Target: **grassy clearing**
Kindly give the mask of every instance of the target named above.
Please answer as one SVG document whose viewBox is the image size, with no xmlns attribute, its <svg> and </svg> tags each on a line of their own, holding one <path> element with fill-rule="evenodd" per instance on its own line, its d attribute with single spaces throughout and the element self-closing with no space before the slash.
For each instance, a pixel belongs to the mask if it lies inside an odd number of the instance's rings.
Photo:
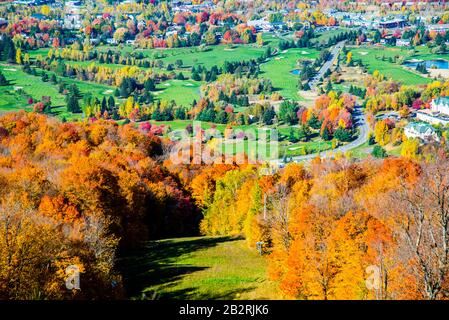
<svg viewBox="0 0 449 320">
<path fill-rule="evenodd" d="M 27 102 L 26 97 L 22 94 L 21 94 L 11 86 L 6 86 L 0 87 L 0 113 L 11 111 L 16 111 L 22 109 L 28 110 L 30 107 Z"/>
<path fill-rule="evenodd" d="M 200 83 L 192 80 L 177 80 L 169 80 L 157 85 L 157 91 L 153 92 L 155 98 L 162 100 L 175 100 L 176 104 L 191 108 L 190 107 L 191 103 L 196 99 L 198 101 L 200 97 Z"/>
<path fill-rule="evenodd" d="M 20 109 L 30 110 L 32 108 L 27 103 L 26 96 L 32 97 L 35 101 L 40 101 L 43 96 L 50 96 L 52 103 L 52 113 L 60 118 L 64 117 L 68 120 L 81 118 L 80 114 L 74 114 L 67 112 L 66 107 L 65 96 L 59 93 L 57 85 L 42 81 L 40 75 L 42 71 L 38 69 L 38 76 L 31 75 L 23 72 L 19 66 L 0 65 L 1 71 L 9 82 L 9 85 L 2 88 L 0 98 L 0 111 L 10 111 Z M 82 94 L 89 92 L 100 98 L 111 95 L 114 88 L 109 86 L 86 82 L 64 77 L 62 80 L 68 84 L 76 84 Z M 24 94 L 19 94 L 18 89 L 23 90 Z M 47 74 L 51 75 L 51 71 Z"/>
<path fill-rule="evenodd" d="M 317 38 L 312 41 L 317 42 L 318 42 L 322 44 L 327 44 L 327 43 L 331 37 L 337 36 L 345 32 L 351 31 L 351 29 L 349 28 L 345 28 L 340 27 L 329 30 L 327 30 L 325 31 L 320 33 Z"/>
<path fill-rule="evenodd" d="M 256 250 L 248 248 L 246 242 L 237 238 L 221 237 L 196 237 L 194 238 L 183 238 L 154 241 L 149 242 L 144 250 L 135 252 L 124 258 L 120 259 L 120 265 L 124 275 L 124 281 L 128 296 L 138 299 L 149 299 L 153 298 L 164 299 L 273 299 L 279 297 L 275 283 L 266 279 L 267 260 L 260 256 Z"/>
<path fill-rule="evenodd" d="M 147 57 L 151 59 L 159 59 L 163 61 L 165 65 L 170 64 L 174 64 L 178 59 L 182 60 L 185 67 L 190 67 L 194 65 L 202 65 L 209 68 L 215 65 L 220 66 L 226 61 L 237 61 L 255 59 L 261 55 L 262 55 L 265 50 L 264 46 L 261 48 L 255 45 L 224 45 L 210 46 L 206 48 L 194 47 L 179 48 L 159 49 L 136 49 L 128 45 L 124 46 L 104 46 L 97 48 L 102 51 L 113 50 L 118 50 L 123 53 L 137 52 L 141 52 Z"/>
<path fill-rule="evenodd" d="M 309 59 L 315 59 L 319 54 L 318 50 L 303 48 L 295 48 L 280 52 L 279 54 L 272 58 L 267 62 L 261 65 L 261 70 L 262 72 L 261 77 L 267 78 L 271 80 L 276 90 L 286 99 L 303 100 L 303 98 L 299 95 L 297 86 L 298 84 L 299 76 L 291 73 L 292 70 L 298 68 L 298 60 Z"/>
<path fill-rule="evenodd" d="M 291 156 L 298 156 L 303 155 L 320 152 L 328 150 L 332 148 L 332 142 L 328 141 L 324 141 L 318 138 L 311 141 L 285 145 L 281 145 L 279 153 L 279 156 L 283 158 L 284 154 L 288 157 Z"/>
<path fill-rule="evenodd" d="M 373 148 L 374 148 L 374 145 L 369 145 L 368 141 L 367 143 L 366 141 L 365 143 L 357 147 L 350 150 L 349 153 L 352 159 L 353 158 L 360 159 L 364 159 L 368 157 L 371 153 Z"/>
<path fill-rule="evenodd" d="M 404 60 L 409 59 L 444 59 L 447 55 L 432 54 L 427 47 L 417 47 L 415 53 L 408 49 L 395 47 L 367 47 L 364 46 L 350 49 L 353 53 L 353 59 L 361 59 L 367 67 L 369 72 L 371 73 L 377 70 L 388 77 L 398 81 L 400 81 L 407 85 L 427 84 L 432 81 L 432 79 L 426 78 L 412 71 L 406 69 L 401 65 L 396 63 L 392 63 L 387 60 L 383 61 L 379 59 L 376 59 L 376 56 L 380 57 L 385 56 L 387 59 L 391 57 L 398 56 L 404 57 Z"/>
<path fill-rule="evenodd" d="M 10 86 L 23 89 L 26 93 L 36 100 L 40 100 L 44 96 L 50 96 L 52 100 L 53 105 L 60 105 L 64 104 L 64 96 L 58 92 L 58 88 L 55 86 L 47 82 L 43 82 L 39 76 L 30 75 L 22 71 L 20 66 L 16 66 L 0 65 L 0 69 L 1 71 L 9 82 Z"/>
</svg>

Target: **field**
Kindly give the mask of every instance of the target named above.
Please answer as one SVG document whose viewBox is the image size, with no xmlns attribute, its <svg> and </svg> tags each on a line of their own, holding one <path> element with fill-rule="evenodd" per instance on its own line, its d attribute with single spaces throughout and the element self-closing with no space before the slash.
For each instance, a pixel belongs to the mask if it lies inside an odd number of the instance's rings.
<svg viewBox="0 0 449 320">
<path fill-rule="evenodd" d="M 40 75 L 36 76 L 25 73 L 17 66 L 0 65 L 0 70 L 9 82 L 9 85 L 1 88 L 0 105 L 0 111 L 11 111 L 17 109 L 24 109 L 28 110 L 32 107 L 27 104 L 26 96 L 32 97 L 35 101 L 39 101 L 44 96 L 51 96 L 52 106 L 52 111 L 55 115 L 69 119 L 79 118 L 81 115 L 76 115 L 66 112 L 66 106 L 65 97 L 58 92 L 58 86 L 47 82 L 42 81 Z M 108 96 L 112 94 L 114 88 L 109 86 L 93 83 L 80 81 L 75 79 L 64 77 L 63 81 L 68 84 L 76 84 L 82 94 L 89 92 L 98 97 Z M 22 91 L 25 93 L 22 96 L 17 92 Z M 42 71 L 38 71 L 38 75 Z"/>
<path fill-rule="evenodd" d="M 276 90 L 286 99 L 302 100 L 303 99 L 298 93 L 298 84 L 299 76 L 291 73 L 292 70 L 298 68 L 298 60 L 307 59 L 315 59 L 319 54 L 318 50 L 303 48 L 293 48 L 281 52 L 267 62 L 261 65 L 262 76 L 271 80 Z"/>
<path fill-rule="evenodd" d="M 266 48 L 261 48 L 254 45 L 220 45 L 205 47 L 172 48 L 164 49 L 136 49 L 128 45 L 124 46 L 103 46 L 98 50 L 103 51 L 111 50 L 115 51 L 118 50 L 123 53 L 128 53 L 133 52 L 137 53 L 142 52 L 144 56 L 153 59 L 157 59 L 163 61 L 165 65 L 169 64 L 173 64 L 180 58 L 183 62 L 185 67 L 190 67 L 194 65 L 202 65 L 209 68 L 215 65 L 220 66 L 222 65 L 224 61 L 237 61 L 255 59 L 262 55 Z"/>
<path fill-rule="evenodd" d="M 200 98 L 200 83 L 192 80 L 177 80 L 173 79 L 162 83 L 157 85 L 157 91 L 153 92 L 156 98 L 163 100 L 174 100 L 179 105 L 190 108 L 191 104 L 194 100 L 198 101 Z"/>
<path fill-rule="evenodd" d="M 305 59 L 315 60 L 319 54 L 318 49 L 300 48 L 295 48 L 279 51 L 278 44 L 281 39 L 291 40 L 291 33 L 282 36 L 276 35 L 264 34 L 264 46 L 260 47 L 255 44 L 247 45 L 221 45 L 205 47 L 162 49 L 136 49 L 129 45 L 113 46 L 103 46 L 96 48 L 101 51 L 112 50 L 118 50 L 123 53 L 142 52 L 146 58 L 162 60 L 164 67 L 154 69 L 164 72 L 167 64 L 174 64 L 178 60 L 182 60 L 183 66 L 174 70 L 175 73 L 183 72 L 185 76 L 190 77 L 190 66 L 201 65 L 210 68 L 215 65 L 222 66 L 225 61 L 239 61 L 259 58 L 266 50 L 269 45 L 276 54 L 260 64 L 261 72 L 260 76 L 271 80 L 275 89 L 286 99 L 291 99 L 307 103 L 304 97 L 299 93 L 297 88 L 299 77 L 290 72 L 299 67 L 299 61 Z M 27 75 L 18 66 L 12 67 L 5 65 L 0 68 L 11 83 L 8 87 L 2 88 L 3 92 L 0 102 L 0 110 L 5 111 L 18 108 L 30 109 L 26 102 L 29 96 L 38 101 L 44 95 L 51 96 L 53 107 L 52 114 L 69 119 L 80 118 L 82 115 L 71 115 L 66 111 L 65 102 L 65 96 L 58 92 L 58 86 L 41 80 L 40 76 Z M 189 108 L 194 100 L 199 100 L 201 82 L 190 80 L 180 80 L 172 79 L 158 84 L 153 92 L 154 98 L 160 100 L 173 100 L 178 104 Z M 327 150 L 332 147 L 332 143 L 323 141 L 318 137 L 314 137 L 308 142 L 289 143 L 286 139 L 280 143 L 279 157 L 302 155 Z M 64 77 L 64 82 L 68 84 L 76 83 L 82 94 L 89 92 L 100 98 L 111 95 L 115 88 L 109 86 L 76 80 L 72 78 Z M 247 140 L 243 145 L 228 140 L 224 142 L 223 152 L 235 154 L 245 150 L 249 153 Z M 173 130 L 184 129 L 190 121 L 157 122 L 158 125 L 164 124 Z M 124 66 L 116 64 L 100 64 L 94 61 L 65 61 L 71 65 L 89 65 L 93 63 L 117 69 Z M 331 30 L 320 35 L 315 41 L 326 41 L 332 36 L 343 31 L 339 30 Z M 32 59 L 39 55 L 46 56 L 49 48 L 35 50 L 30 52 Z M 279 130 L 281 135 L 288 137 L 290 128 L 280 126 Z M 371 52 L 364 58 L 373 58 L 376 54 L 374 50 L 370 48 Z M 227 125 L 216 125 L 217 128 L 222 134 Z M 353 50 L 355 59 L 360 50 L 366 50 L 357 48 Z M 202 125 L 205 130 L 213 125 L 206 123 Z M 405 70 L 401 70 L 415 77 L 421 77 Z M 16 92 L 14 88 L 22 88 L 23 92 Z M 248 126 L 239 126 L 238 129 L 246 129 Z M 123 99 L 117 99 L 120 104 Z M 380 61 L 375 60 L 378 66 Z M 397 54 L 391 51 L 391 55 Z"/>
<path fill-rule="evenodd" d="M 353 59 L 357 60 L 361 59 L 370 73 L 374 72 L 376 70 L 388 77 L 394 80 L 400 81 L 407 85 L 426 84 L 432 81 L 432 80 L 412 71 L 405 69 L 401 64 L 389 62 L 387 58 L 398 56 L 403 57 L 404 60 L 411 59 L 427 59 L 444 58 L 444 55 L 432 54 L 427 47 L 417 47 L 415 52 L 405 48 L 391 47 L 377 47 L 379 48 L 362 46 L 362 47 L 347 48 L 353 53 Z M 376 59 L 376 55 L 379 59 L 384 56 L 387 60 Z"/>
<path fill-rule="evenodd" d="M 144 250 L 130 254 L 120 260 L 120 267 L 123 271 L 125 287 L 127 294 L 135 299 L 269 299 L 280 298 L 274 283 L 266 279 L 267 261 L 254 249 L 249 249 L 245 241 L 236 238 L 222 237 L 197 237 L 193 238 L 181 238 L 148 242 Z"/>
</svg>

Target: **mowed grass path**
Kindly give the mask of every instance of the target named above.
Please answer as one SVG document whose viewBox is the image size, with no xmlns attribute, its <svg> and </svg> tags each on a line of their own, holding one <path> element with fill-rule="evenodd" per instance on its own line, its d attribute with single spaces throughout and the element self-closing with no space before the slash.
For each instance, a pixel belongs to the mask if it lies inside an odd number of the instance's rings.
<svg viewBox="0 0 449 320">
<path fill-rule="evenodd" d="M 277 289 L 276 283 L 267 280 L 267 262 L 265 257 L 260 256 L 256 250 L 248 248 L 246 242 L 237 238 L 221 237 L 196 237 L 194 238 L 183 238 L 154 241 L 149 242 L 145 249 L 120 260 L 120 266 L 123 271 L 125 287 L 128 296 L 139 299 L 262 299 L 273 299 L 280 298 Z"/>
<path fill-rule="evenodd" d="M 372 73 L 376 70 L 383 74 L 387 77 L 397 81 L 400 81 L 407 85 L 412 85 L 427 84 L 433 80 L 426 78 L 406 69 L 401 65 L 396 63 L 392 63 L 387 60 L 383 61 L 380 59 L 376 59 L 376 56 L 380 57 L 385 56 L 386 59 L 396 56 L 401 56 L 405 59 L 413 59 L 445 58 L 448 55 L 439 55 L 429 54 L 429 53 L 427 48 L 418 48 L 417 54 L 412 54 L 410 50 L 396 47 L 359 47 L 355 48 L 348 48 L 353 54 L 353 59 L 361 59 L 365 66 L 367 66 L 369 72 Z"/>
</svg>

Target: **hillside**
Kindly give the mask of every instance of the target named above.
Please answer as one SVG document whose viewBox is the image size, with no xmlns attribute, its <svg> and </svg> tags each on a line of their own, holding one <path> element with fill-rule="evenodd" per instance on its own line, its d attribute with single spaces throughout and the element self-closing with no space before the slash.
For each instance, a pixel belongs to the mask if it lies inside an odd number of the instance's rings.
<svg viewBox="0 0 449 320">
<path fill-rule="evenodd" d="M 273 299 L 280 298 L 275 283 L 267 280 L 267 262 L 265 258 L 260 256 L 255 249 L 249 249 L 244 240 L 226 237 L 196 237 L 149 241 L 145 248 L 122 259 L 121 264 L 123 271 L 125 288 L 130 296 L 136 299 Z"/>
</svg>

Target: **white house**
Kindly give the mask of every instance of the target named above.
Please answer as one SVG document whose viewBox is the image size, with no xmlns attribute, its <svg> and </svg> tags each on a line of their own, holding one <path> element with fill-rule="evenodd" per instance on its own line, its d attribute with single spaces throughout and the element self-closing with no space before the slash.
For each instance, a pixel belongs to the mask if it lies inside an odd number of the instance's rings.
<svg viewBox="0 0 449 320">
<path fill-rule="evenodd" d="M 427 29 L 429 32 L 433 31 L 439 33 L 446 33 L 444 32 L 449 31 L 449 24 L 431 24 L 433 25 L 428 25 Z"/>
<path fill-rule="evenodd" d="M 406 46 L 404 47 L 410 46 L 411 42 L 411 40 L 409 39 L 397 39 L 396 42 L 396 46 Z"/>
<path fill-rule="evenodd" d="M 108 44 L 115 45 L 118 43 L 116 39 L 112 38 L 107 38 L 106 41 Z"/>
<path fill-rule="evenodd" d="M 416 113 L 416 117 L 417 119 L 431 124 L 436 124 L 434 125 L 440 124 L 445 125 L 443 126 L 449 125 L 449 116 L 446 116 L 433 111 L 429 109 L 426 109 L 422 110 L 418 110 Z"/>
<path fill-rule="evenodd" d="M 259 20 L 253 20 L 247 21 L 247 25 L 250 27 L 254 27 L 257 31 L 261 31 L 268 32 L 273 31 L 274 28 L 272 24 L 265 20 L 261 19 Z"/>
<path fill-rule="evenodd" d="M 420 122 L 412 122 L 414 123 L 409 123 L 404 129 L 404 134 L 405 134 L 407 138 L 418 138 L 426 142 L 434 140 L 439 142 L 439 138 L 435 129 L 430 125 L 426 123 Z"/>
</svg>

